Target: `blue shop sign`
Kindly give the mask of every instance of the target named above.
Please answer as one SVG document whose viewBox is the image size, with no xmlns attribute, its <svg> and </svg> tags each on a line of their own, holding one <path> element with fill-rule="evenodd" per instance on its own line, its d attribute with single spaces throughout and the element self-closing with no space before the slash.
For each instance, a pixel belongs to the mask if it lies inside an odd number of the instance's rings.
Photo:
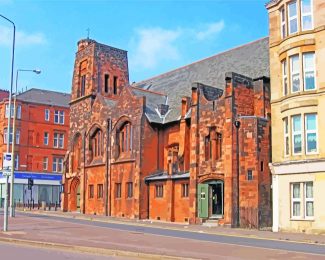
<svg viewBox="0 0 325 260">
<path fill-rule="evenodd" d="M 43 173 L 39 173 L 21 172 L 16 172 L 15 171 L 14 176 L 16 179 L 27 179 L 31 178 L 34 180 L 44 180 L 59 181 L 61 182 L 63 176 L 59 174 Z M 1 171 L 0 174 L 0 178 L 3 178 L 3 175 Z"/>
</svg>

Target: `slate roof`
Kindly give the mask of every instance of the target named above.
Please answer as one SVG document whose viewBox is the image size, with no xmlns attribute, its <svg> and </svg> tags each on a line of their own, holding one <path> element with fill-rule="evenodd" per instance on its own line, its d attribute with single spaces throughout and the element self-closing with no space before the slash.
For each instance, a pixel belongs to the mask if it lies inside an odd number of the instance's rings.
<svg viewBox="0 0 325 260">
<path fill-rule="evenodd" d="M 136 88 L 131 86 L 131 90 L 134 95 L 139 96 L 145 96 L 146 98 L 146 104 L 145 113 L 149 121 L 153 123 L 164 123 L 164 117 L 161 117 L 159 113 L 157 113 L 157 105 L 162 104 L 166 104 L 168 100 L 166 95 L 145 90 Z"/>
<path fill-rule="evenodd" d="M 69 103 L 71 99 L 71 95 L 66 93 L 40 89 L 34 88 L 32 88 L 28 90 L 17 95 L 17 100 L 39 104 L 43 104 L 48 105 L 63 107 L 69 107 Z"/>
<path fill-rule="evenodd" d="M 181 100 L 183 96 L 191 96 L 191 83 L 198 82 L 206 85 L 224 89 L 225 83 L 225 72 L 234 72 L 254 79 L 264 77 L 269 77 L 269 38 L 267 37 L 229 50 L 185 66 L 137 83 L 132 84 L 133 87 L 160 93 L 164 95 L 168 96 L 167 104 L 169 105 L 170 110 L 164 119 L 160 118 L 158 114 L 154 115 L 155 108 L 163 99 L 159 100 L 148 94 L 151 100 L 148 105 L 148 119 L 153 122 L 166 123 L 180 120 Z"/>
</svg>

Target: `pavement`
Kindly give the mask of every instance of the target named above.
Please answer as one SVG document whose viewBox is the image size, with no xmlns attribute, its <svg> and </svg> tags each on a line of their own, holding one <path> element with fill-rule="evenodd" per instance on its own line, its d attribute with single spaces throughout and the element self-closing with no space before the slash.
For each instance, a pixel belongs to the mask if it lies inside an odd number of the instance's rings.
<svg viewBox="0 0 325 260">
<path fill-rule="evenodd" d="M 187 258 L 194 259 L 255 259 L 325 259 L 325 235 L 315 235 L 288 233 L 273 233 L 269 231 L 263 231 L 243 229 L 235 229 L 223 227 L 207 227 L 199 225 L 191 225 L 160 222 L 155 222 L 123 219 L 99 216 L 83 215 L 79 213 L 72 213 L 32 211 L 33 212 L 17 212 L 17 216 L 9 221 L 9 232 L 0 232 L 0 242 L 10 242 L 15 244 L 50 248 L 58 251 L 65 250 L 73 250 L 90 254 L 98 253 L 105 256 L 132 257 L 143 259 L 183 259 Z"/>
</svg>

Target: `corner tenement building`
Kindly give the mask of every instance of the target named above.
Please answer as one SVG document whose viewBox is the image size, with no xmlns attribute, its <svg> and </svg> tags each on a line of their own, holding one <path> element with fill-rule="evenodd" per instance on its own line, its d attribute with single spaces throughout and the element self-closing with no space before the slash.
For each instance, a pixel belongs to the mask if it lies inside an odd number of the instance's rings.
<svg viewBox="0 0 325 260">
<path fill-rule="evenodd" d="M 71 98 L 70 94 L 53 91 L 32 88 L 17 95 L 16 114 L 16 118 L 15 123 L 16 127 L 15 144 L 15 165 L 14 174 L 15 178 L 14 199 L 17 205 L 32 203 L 36 204 L 42 202 L 59 204 L 63 169 L 63 163 L 67 149 L 69 129 L 69 102 Z M 8 92 L 0 102 L 0 162 L 1 168 L 3 163 L 3 155 L 7 150 L 7 136 L 9 109 Z M 5 197 L 5 180 L 0 170 L 0 197 L 3 201 Z M 12 110 L 11 129 L 9 137 L 10 147 L 10 152 L 12 151 L 14 107 L 12 104 Z M 27 183 L 29 178 L 34 179 L 34 185 L 31 193 L 28 189 Z"/>
<path fill-rule="evenodd" d="M 273 200 L 273 230 L 301 231 L 312 233 L 325 232 L 325 136 L 324 132 L 325 124 L 325 0 L 299 0 L 295 1 L 281 0 L 273 0 L 266 5 L 269 13 L 270 35 L 270 60 L 272 121 L 272 163 L 271 168 L 272 172 Z"/>
<path fill-rule="evenodd" d="M 196 223 L 213 220 L 226 225 L 237 225 L 238 210 L 240 225 L 254 227 L 267 226 L 271 225 L 271 211 L 270 172 L 268 166 L 270 159 L 270 99 L 269 70 L 269 41 L 267 37 L 138 83 L 129 84 L 128 60 L 126 51 L 108 46 L 89 39 L 79 41 L 76 55 L 72 85 L 72 99 L 70 105 L 70 128 L 69 151 L 65 161 L 64 210 L 121 217 Z"/>
</svg>

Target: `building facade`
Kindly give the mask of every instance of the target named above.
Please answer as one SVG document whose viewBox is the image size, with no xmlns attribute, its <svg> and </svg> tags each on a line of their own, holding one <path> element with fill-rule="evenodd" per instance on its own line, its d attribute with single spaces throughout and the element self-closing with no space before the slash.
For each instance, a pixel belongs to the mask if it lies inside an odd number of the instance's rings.
<svg viewBox="0 0 325 260">
<path fill-rule="evenodd" d="M 63 164 L 67 149 L 69 129 L 69 109 L 70 95 L 63 93 L 32 88 L 17 95 L 16 116 L 15 124 L 16 128 L 15 145 L 15 179 L 14 198 L 17 205 L 24 204 L 31 202 L 35 204 L 44 202 L 60 204 L 60 194 L 62 182 Z M 7 97 L 0 102 L 0 114 L 1 118 L 0 123 L 0 163 L 1 167 L 3 163 L 3 154 L 7 152 L 7 134 L 9 110 L 9 103 Z M 32 191 L 28 191 L 27 182 L 29 178 L 34 179 L 34 184 Z M 4 199 L 4 191 L 5 179 L 1 176 L 1 198 Z M 13 118 L 11 124 L 10 144 L 12 143 Z M 12 105 L 12 118 L 14 110 Z M 11 153 L 12 145 L 9 146 Z"/>
<path fill-rule="evenodd" d="M 270 110 L 268 37 L 255 42 L 239 47 L 141 82 L 129 84 L 127 52 L 87 39 L 79 41 L 76 55 L 72 85 L 72 97 L 70 109 L 70 127 L 69 150 L 65 163 L 64 210 L 120 217 L 196 223 L 212 220 L 225 225 L 258 227 L 271 225 L 270 172 L 268 167 L 270 150 Z"/>
<path fill-rule="evenodd" d="M 285 230 L 318 233 L 325 231 L 325 205 L 323 201 L 325 194 L 325 137 L 324 133 L 325 125 L 325 2 L 321 0 L 298 0 L 294 1 L 274 0 L 267 4 L 269 15 L 270 39 L 271 108 L 272 112 L 272 164 L 270 165 L 272 172 L 273 202 L 273 231 Z"/>
</svg>

